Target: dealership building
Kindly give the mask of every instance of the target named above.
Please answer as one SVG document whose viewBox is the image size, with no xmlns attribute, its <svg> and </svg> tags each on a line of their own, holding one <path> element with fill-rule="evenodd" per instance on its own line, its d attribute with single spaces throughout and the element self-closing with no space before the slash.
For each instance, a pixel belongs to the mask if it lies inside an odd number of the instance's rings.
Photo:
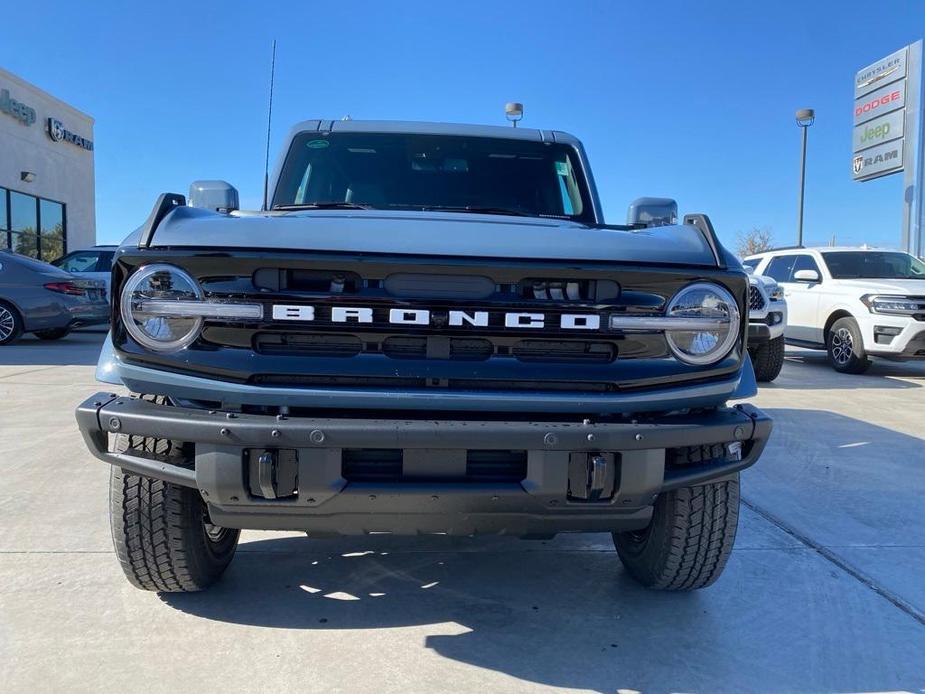
<svg viewBox="0 0 925 694">
<path fill-rule="evenodd" d="M 49 261 L 70 251 L 94 245 L 96 239 L 93 126 L 93 118 L 7 71 L 0 69 L 0 247 Z"/>
</svg>

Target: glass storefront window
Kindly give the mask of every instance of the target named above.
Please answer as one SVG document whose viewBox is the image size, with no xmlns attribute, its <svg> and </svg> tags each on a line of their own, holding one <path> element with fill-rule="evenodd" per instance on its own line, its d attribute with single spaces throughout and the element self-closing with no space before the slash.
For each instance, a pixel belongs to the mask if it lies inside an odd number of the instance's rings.
<svg viewBox="0 0 925 694">
<path fill-rule="evenodd" d="M 38 250 L 37 243 L 38 239 L 37 234 L 34 230 L 29 229 L 23 232 L 12 232 L 11 237 L 12 243 L 10 248 L 17 253 L 34 258 L 38 258 Z"/>
<path fill-rule="evenodd" d="M 36 198 L 32 196 L 12 191 L 10 193 L 10 207 L 11 229 L 15 232 L 25 232 L 34 234 L 37 230 L 37 211 Z"/>
<path fill-rule="evenodd" d="M 7 206 L 7 192 L 5 188 L 0 188 L 0 231 L 4 231 L 8 229 Z M 3 236 L 5 241 L 5 233 L 0 236 Z"/>
<path fill-rule="evenodd" d="M 64 256 L 64 223 L 63 204 L 43 199 L 40 202 L 40 220 L 41 226 L 40 233 L 41 259 L 48 262 Z"/>
<path fill-rule="evenodd" d="M 65 221 L 65 209 L 63 204 L 14 191 L 6 191 L 0 187 L 0 249 L 8 248 L 18 253 L 49 262 L 66 254 Z"/>
</svg>

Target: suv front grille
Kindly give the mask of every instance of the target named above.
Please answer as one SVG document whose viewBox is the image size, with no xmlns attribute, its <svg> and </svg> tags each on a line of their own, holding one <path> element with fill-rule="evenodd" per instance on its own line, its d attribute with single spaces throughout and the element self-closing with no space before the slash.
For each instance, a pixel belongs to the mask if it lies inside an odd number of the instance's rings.
<svg viewBox="0 0 925 694">
<path fill-rule="evenodd" d="M 325 357 L 355 357 L 363 351 L 363 342 L 354 335 L 299 333 L 260 333 L 255 339 L 255 347 L 256 351 L 263 354 L 278 355 L 291 355 Z"/>
<path fill-rule="evenodd" d="M 749 310 L 759 310 L 765 307 L 765 301 L 761 292 L 756 286 L 749 286 Z"/>
<path fill-rule="evenodd" d="M 586 363 L 610 363 L 616 358 L 617 350 L 613 343 L 607 342 L 572 341 L 538 340 L 525 340 L 515 344 L 512 349 L 512 355 L 520 361 L 529 362 Z"/>
<path fill-rule="evenodd" d="M 257 334 L 254 340 L 255 351 L 262 354 L 283 356 L 326 357 L 353 357 L 363 354 L 380 354 L 393 359 L 439 359 L 455 361 L 485 361 L 495 356 L 508 357 L 527 363 L 554 363 L 605 364 L 613 362 L 618 356 L 617 342 L 612 340 L 548 339 L 528 339 L 517 341 L 509 346 L 501 341 L 497 345 L 490 339 L 475 337 L 415 336 L 393 335 L 379 341 L 363 341 L 358 335 L 296 332 L 268 332 Z M 637 344 L 624 340 L 623 348 L 629 357 Z"/>
<path fill-rule="evenodd" d="M 488 340 L 476 338 L 460 338 L 401 336 L 390 336 L 383 341 L 381 347 L 382 353 L 389 357 L 399 359 L 416 359 L 437 358 L 468 361 L 479 361 L 489 359 L 494 351 L 492 343 Z"/>
</svg>

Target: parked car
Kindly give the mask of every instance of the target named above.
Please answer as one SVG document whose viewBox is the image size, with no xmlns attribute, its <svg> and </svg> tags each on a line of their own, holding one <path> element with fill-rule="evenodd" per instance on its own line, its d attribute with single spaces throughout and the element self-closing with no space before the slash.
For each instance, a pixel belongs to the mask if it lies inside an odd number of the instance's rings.
<svg viewBox="0 0 925 694">
<path fill-rule="evenodd" d="M 669 590 L 701 589 L 717 580 L 733 548 L 739 507 L 739 472 L 757 461 L 771 433 L 771 418 L 748 404 L 727 405 L 757 392 L 742 324 L 748 311 L 749 275 L 721 244 L 706 214 L 688 214 L 678 223 L 677 204 L 668 199 L 641 199 L 630 205 L 627 225 L 605 224 L 584 147 L 564 131 L 445 124 L 315 120 L 295 126 L 269 185 L 269 210 L 239 212 L 237 191 L 224 181 L 196 181 L 189 196 L 164 192 L 147 222 L 116 251 L 113 326 L 96 374 L 138 395 L 113 395 L 111 387 L 80 404 L 76 414 L 87 447 L 111 467 L 110 513 L 116 554 L 130 583 L 152 591 L 199 591 L 218 579 L 234 555 L 241 529 L 302 530 L 313 536 L 390 533 L 549 537 L 559 532 L 610 532 L 627 572 L 644 586 Z"/>
<path fill-rule="evenodd" d="M 74 251 L 58 259 L 51 262 L 51 264 L 67 272 L 83 277 L 104 281 L 106 299 L 108 299 L 110 292 L 111 273 L 114 256 L 117 246 L 111 245 L 100 245 L 87 249 Z"/>
<path fill-rule="evenodd" d="M 900 360 L 925 358 L 925 263 L 904 252 L 863 248 L 788 248 L 769 251 L 746 259 L 757 275 L 773 278 L 783 286 L 789 312 L 785 334 L 787 344 L 826 350 L 831 364 L 838 372 L 861 373 L 870 367 L 870 356 Z"/>
<path fill-rule="evenodd" d="M 43 262 L 5 250 L 0 252 L 0 345 L 10 344 L 26 331 L 43 340 L 61 339 L 74 328 L 107 322 L 109 315 L 109 306 L 103 284 L 99 280 L 83 279 Z"/>
<path fill-rule="evenodd" d="M 784 334 L 787 318 L 787 307 L 783 290 L 773 278 L 750 274 L 749 307 L 748 351 L 753 363 L 756 379 L 760 382 L 769 382 L 775 380 L 782 369 L 785 349 Z M 753 269 L 749 263 L 743 263 L 749 273 L 753 273 Z"/>
</svg>

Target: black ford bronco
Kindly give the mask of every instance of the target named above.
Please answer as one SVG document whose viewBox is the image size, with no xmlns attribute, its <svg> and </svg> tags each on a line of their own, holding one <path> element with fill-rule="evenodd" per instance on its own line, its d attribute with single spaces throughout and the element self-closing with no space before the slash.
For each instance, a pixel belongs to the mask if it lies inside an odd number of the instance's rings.
<svg viewBox="0 0 925 694">
<path fill-rule="evenodd" d="M 673 200 L 642 198 L 631 205 L 627 225 L 605 225 L 584 148 L 576 138 L 558 131 L 419 123 L 308 120 L 295 127 L 269 183 L 269 201 L 261 211 L 240 211 L 236 189 L 221 181 L 194 182 L 189 196 L 163 194 L 148 219 L 118 250 L 112 276 L 112 329 L 100 359 L 97 378 L 133 394 L 96 393 L 77 408 L 77 419 L 90 452 L 111 465 L 111 514 L 116 553 L 130 582 L 157 591 L 198 591 L 218 579 L 233 557 L 241 529 L 300 530 L 312 537 L 374 533 L 469 535 L 491 533 L 541 539 L 562 532 L 610 532 L 626 570 L 645 586 L 674 590 L 701 588 L 717 580 L 733 547 L 739 504 L 739 472 L 757 461 L 771 432 L 771 420 L 753 406 L 727 403 L 756 393 L 746 346 L 749 282 L 740 264 L 719 242 L 706 215 L 687 215 L 679 225 Z"/>
</svg>

